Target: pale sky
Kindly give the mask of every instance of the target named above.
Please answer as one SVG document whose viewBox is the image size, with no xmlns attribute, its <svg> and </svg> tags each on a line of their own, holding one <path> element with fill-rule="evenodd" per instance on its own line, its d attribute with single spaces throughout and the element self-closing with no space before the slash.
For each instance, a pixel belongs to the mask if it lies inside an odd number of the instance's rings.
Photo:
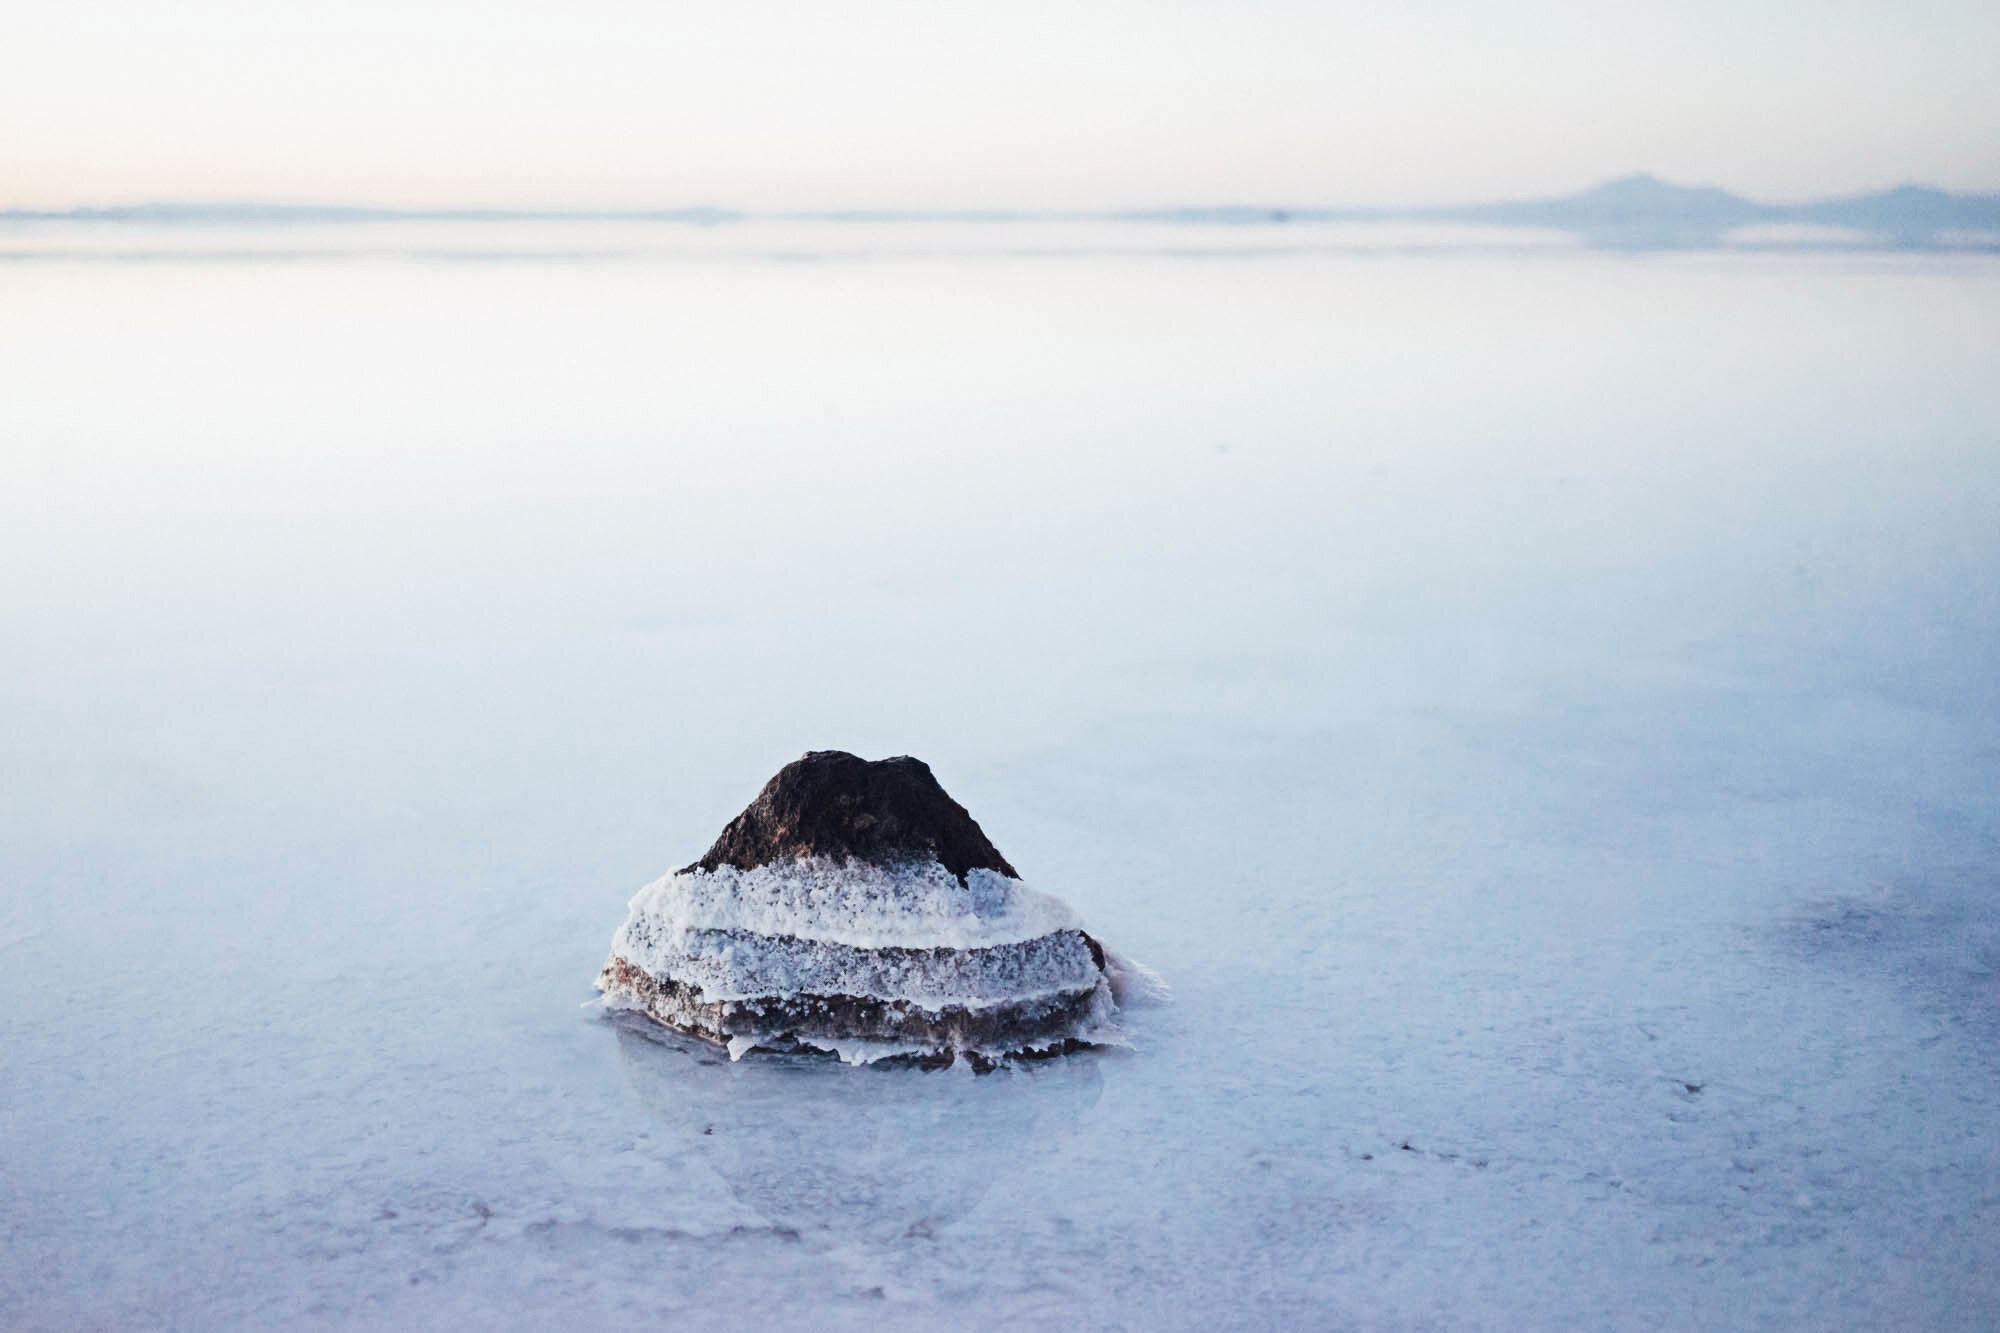
<svg viewBox="0 0 2000 1333">
<path fill-rule="evenodd" d="M 690 4 L 667 0 L 291 3 L 245 0 L 0 0 L 0 207 L 61 207 L 158 200 L 256 200 L 429 206 L 1106 207 L 1243 202 L 1313 205 L 1421 204 L 1564 192 L 1639 170 L 1779 201 L 1921 181 L 1961 190 L 2000 191 L 2000 22 L 1990 1 L 1701 0 L 1644 6 L 1538 0 L 1421 0 L 1397 5 L 1140 0 L 1063 4 L 880 0 Z"/>
</svg>

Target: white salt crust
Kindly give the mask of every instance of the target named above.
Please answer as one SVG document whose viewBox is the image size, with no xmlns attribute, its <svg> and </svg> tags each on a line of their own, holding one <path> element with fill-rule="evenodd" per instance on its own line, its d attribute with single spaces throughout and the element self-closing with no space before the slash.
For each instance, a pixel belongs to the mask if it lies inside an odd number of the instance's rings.
<svg viewBox="0 0 2000 1333">
<path fill-rule="evenodd" d="M 949 1008 L 976 1010 L 1034 999 L 1080 994 L 1097 984 L 1102 976 L 1081 934 L 1068 929 L 1018 943 L 974 949 L 867 949 L 788 936 L 764 936 L 741 931 L 669 930 L 647 915 L 626 923 L 613 945 L 614 955 L 652 975 L 698 988 L 708 1003 L 803 995 L 842 995 L 904 1002 L 934 1012 Z"/>
<path fill-rule="evenodd" d="M 1113 998 L 1120 1009 L 1168 1004 L 1172 999 L 1171 988 L 1153 969 L 1102 946 L 1105 958 L 1104 971 Z"/>
<path fill-rule="evenodd" d="M 1099 1045 L 1127 1044 L 1116 1017 L 1120 1004 L 1165 998 L 1165 986 L 1145 967 L 1108 953 L 1101 973 L 1069 906 L 999 873 L 973 868 L 963 883 L 935 860 L 889 867 L 811 857 L 742 871 L 729 867 L 664 876 L 640 889 L 612 941 L 611 958 L 698 990 L 700 1005 L 813 995 L 844 995 L 900 1002 L 929 1011 L 981 1009 L 1069 997 L 1089 997 L 1067 1037 Z M 881 1041 L 745 1031 L 731 1034 L 726 1046 L 733 1060 L 769 1038 L 785 1037 L 859 1064 L 930 1049 Z M 603 1004 L 614 1009 L 686 1006 L 694 1001 L 642 997 L 615 983 L 607 966 Z M 692 1011 L 654 1015 L 677 1026 L 696 1026 Z"/>
<path fill-rule="evenodd" d="M 887 867 L 857 861 L 809 858 L 740 870 L 730 867 L 668 875 L 645 886 L 631 901 L 628 924 L 644 917 L 666 932 L 736 930 L 875 949 L 890 947 L 971 949 L 1013 943 L 1080 926 L 1075 914 L 1057 898 L 1031 890 L 1019 881 L 983 868 L 971 869 L 964 883 L 934 859 Z"/>
</svg>

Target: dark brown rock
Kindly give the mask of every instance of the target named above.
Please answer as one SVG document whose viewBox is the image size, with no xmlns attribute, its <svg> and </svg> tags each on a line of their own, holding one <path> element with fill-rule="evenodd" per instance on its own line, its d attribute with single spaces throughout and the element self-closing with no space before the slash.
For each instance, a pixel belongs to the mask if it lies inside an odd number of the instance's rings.
<svg viewBox="0 0 2000 1333">
<path fill-rule="evenodd" d="M 970 868 L 983 868 L 1014 878 L 1019 876 L 967 812 L 943 790 L 925 763 L 907 755 L 871 762 L 841 751 L 814 751 L 785 766 L 765 786 L 754 801 L 726 827 L 705 856 L 679 873 L 730 866 L 744 870 L 773 862 L 815 856 L 890 865 L 933 857 L 963 883 Z"/>
</svg>

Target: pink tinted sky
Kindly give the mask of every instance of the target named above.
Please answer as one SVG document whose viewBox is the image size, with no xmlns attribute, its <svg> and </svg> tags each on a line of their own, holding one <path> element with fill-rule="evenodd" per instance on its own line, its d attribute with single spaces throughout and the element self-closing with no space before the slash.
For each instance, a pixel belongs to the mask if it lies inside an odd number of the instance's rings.
<svg viewBox="0 0 2000 1333">
<path fill-rule="evenodd" d="M 1313 205 L 1427 203 L 1564 191 L 1639 169 L 1779 201 L 1921 180 L 1961 190 L 2000 191 L 2000 31 L 1987 0 L 1614 6 L 1543 0 L 1418 0 L 1398 6 L 1259 2 L 1007 4 L 862 0 L 725 5 L 607 0 L 252 5 L 244 0 L 13 2 L 0 62 L 0 207 L 54 207 L 148 200 L 350 201 L 396 205 L 1088 208 L 1244 201 Z"/>
</svg>

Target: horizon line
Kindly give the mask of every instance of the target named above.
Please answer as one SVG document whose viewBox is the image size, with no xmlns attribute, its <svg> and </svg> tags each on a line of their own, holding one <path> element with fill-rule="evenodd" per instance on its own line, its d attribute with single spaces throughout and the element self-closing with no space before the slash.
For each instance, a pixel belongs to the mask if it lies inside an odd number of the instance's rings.
<svg viewBox="0 0 2000 1333">
<path fill-rule="evenodd" d="M 1675 184 L 1649 172 L 1634 172 L 1562 194 L 1484 199 L 1433 205 L 1358 205 L 1246 202 L 1170 203 L 1117 207 L 940 207 L 929 205 L 749 208 L 708 202 L 614 207 L 462 204 L 397 206 L 350 201 L 294 201 L 263 197 L 159 198 L 62 208 L 0 207 L 0 221 L 139 221 L 192 220 L 202 214 L 274 221 L 667 221 L 715 225 L 743 221 L 1089 221 L 1154 220 L 1201 215 L 1213 221 L 1465 221 L 1467 213 L 1481 210 L 1588 203 L 1595 196 L 1619 189 L 1652 189 L 1668 199 L 1696 196 L 1776 214 L 1835 205 L 1920 196 L 1930 201 L 2000 206 L 2000 192 L 1954 192 L 1914 178 L 1876 189 L 1817 196 L 1791 203 L 1769 203 L 1716 186 Z"/>
</svg>

